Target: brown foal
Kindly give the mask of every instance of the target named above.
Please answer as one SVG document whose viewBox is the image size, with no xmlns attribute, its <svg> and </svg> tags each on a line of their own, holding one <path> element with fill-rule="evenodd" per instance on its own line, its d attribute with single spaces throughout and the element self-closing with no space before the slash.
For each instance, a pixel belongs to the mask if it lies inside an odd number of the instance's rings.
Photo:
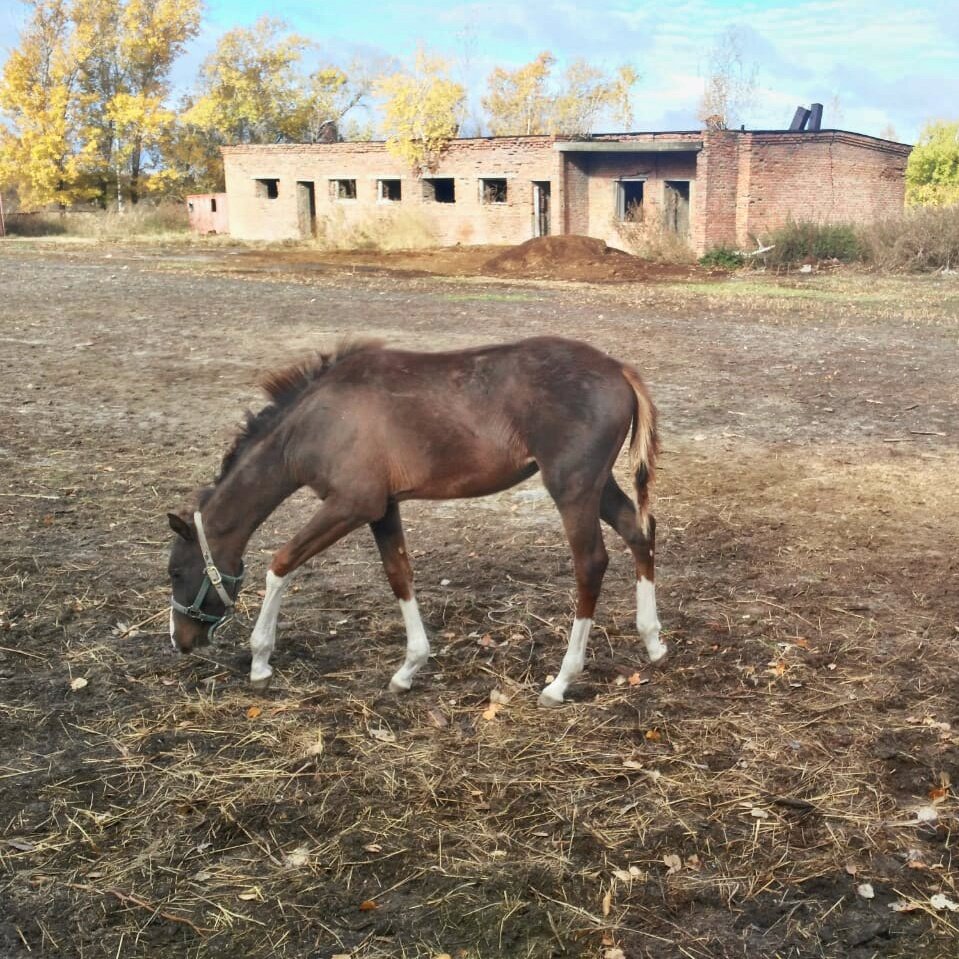
<svg viewBox="0 0 959 959">
<path fill-rule="evenodd" d="M 193 514 L 167 514 L 177 536 L 169 562 L 173 591 L 170 631 L 174 646 L 186 652 L 205 640 L 230 614 L 242 576 L 242 555 L 252 534 L 284 499 L 306 485 L 323 501 L 312 519 L 275 553 L 267 575 L 267 593 L 251 638 L 251 682 L 262 689 L 269 681 L 279 607 L 292 572 L 359 526 L 370 525 L 390 584 L 400 604 L 407 632 L 407 658 L 391 679 L 390 689 L 406 690 L 429 656 L 429 644 L 417 607 L 399 509 L 402 500 L 477 497 L 507 489 L 539 471 L 559 511 L 572 552 L 577 586 L 576 616 L 560 672 L 539 697 L 543 705 L 560 705 L 569 684 L 582 672 L 589 630 L 608 560 L 599 520 L 613 527 L 633 552 L 637 581 L 637 627 L 652 662 L 665 656 L 655 604 L 654 567 L 655 524 L 647 502 L 657 454 L 656 410 L 637 371 L 585 344 L 549 336 L 514 343 L 445 353 L 419 353 L 385 349 L 365 342 L 269 375 L 263 385 L 273 402 L 249 419 L 226 456 L 214 485 L 200 491 Z M 623 493 L 611 471 L 629 431 L 636 505 Z"/>
</svg>

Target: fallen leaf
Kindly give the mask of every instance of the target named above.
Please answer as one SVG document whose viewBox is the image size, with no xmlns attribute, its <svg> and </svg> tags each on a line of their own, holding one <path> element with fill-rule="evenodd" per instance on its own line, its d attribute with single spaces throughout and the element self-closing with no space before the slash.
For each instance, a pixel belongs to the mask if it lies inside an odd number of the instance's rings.
<svg viewBox="0 0 959 959">
<path fill-rule="evenodd" d="M 925 806 L 916 810 L 916 821 L 928 823 L 936 822 L 938 818 L 938 812 L 931 806 Z"/>
<path fill-rule="evenodd" d="M 363 846 L 364 850 L 371 853 L 378 853 L 382 852 L 383 847 L 377 843 L 371 843 Z"/>
<path fill-rule="evenodd" d="M 766 665 L 768 665 L 767 673 L 769 672 L 776 676 L 780 676 L 784 675 L 788 668 L 786 664 L 782 659 L 777 661 L 772 661 Z"/>
<path fill-rule="evenodd" d="M 493 720 L 502 708 L 502 704 L 498 703 L 491 703 L 489 707 L 482 713 L 482 718 L 488 721 Z"/>
<path fill-rule="evenodd" d="M 850 863 L 845 866 L 845 870 L 850 876 L 855 877 L 858 872 L 858 867 L 855 865 Z"/>
<path fill-rule="evenodd" d="M 759 819 L 768 819 L 770 815 L 768 811 L 760 807 L 753 806 L 749 809 L 751 817 Z"/>
<path fill-rule="evenodd" d="M 602 913 L 604 917 L 609 916 L 611 911 L 612 897 L 612 893 L 610 889 L 602 898 Z"/>
<path fill-rule="evenodd" d="M 932 788 L 927 792 L 930 799 L 934 804 L 942 802 L 946 797 L 949 791 L 945 788 L 941 786 Z"/>
<path fill-rule="evenodd" d="M 954 902 L 942 893 L 933 895 L 930 899 L 930 904 L 932 908 L 938 911 L 947 910 L 955 912 L 959 912 L 959 903 Z"/>
<path fill-rule="evenodd" d="M 254 705 L 248 708 L 246 714 L 249 719 L 255 719 L 259 717 L 262 713 L 262 708 L 258 706 Z"/>
<path fill-rule="evenodd" d="M 309 861 L 309 850 L 304 846 L 300 846 L 290 852 L 285 858 L 285 864 L 294 867 L 298 867 L 306 865 Z"/>
<path fill-rule="evenodd" d="M 681 871 L 682 867 L 682 859 L 677 855 L 673 854 L 669 854 L 663 857 L 663 861 L 668 870 L 667 875 L 670 875 Z"/>
<path fill-rule="evenodd" d="M 687 867 L 695 871 L 699 871 L 702 867 L 702 863 L 697 854 L 692 854 L 691 856 L 687 857 L 686 862 Z"/>
<path fill-rule="evenodd" d="M 648 729 L 645 734 L 645 739 L 652 742 L 656 742 L 660 741 L 662 737 L 660 732 L 655 729 Z"/>
<path fill-rule="evenodd" d="M 642 762 L 632 759 L 625 759 L 622 767 L 635 770 L 641 770 L 644 768 Z"/>
<path fill-rule="evenodd" d="M 27 841 L 14 839 L 4 840 L 4 843 L 20 851 L 27 852 L 33 851 L 35 848 L 34 844 Z"/>
<path fill-rule="evenodd" d="M 622 869 L 613 869 L 612 875 L 617 879 L 624 882 L 630 882 L 633 878 L 632 874 L 628 870 Z"/>
<path fill-rule="evenodd" d="M 476 641 L 478 645 L 487 648 L 494 647 L 497 645 L 490 634 L 485 634 Z"/>
<path fill-rule="evenodd" d="M 614 683 L 616 686 L 620 686 L 625 685 L 627 681 L 626 677 L 622 675 L 619 675 L 615 678 Z"/>
<path fill-rule="evenodd" d="M 81 677 L 75 677 L 70 683 L 71 690 L 78 691 L 88 686 L 88 679 Z"/>
<path fill-rule="evenodd" d="M 318 728 L 315 741 L 309 745 L 306 751 L 306 756 L 317 756 L 322 754 L 324 750 L 324 743 L 322 733 Z"/>
<path fill-rule="evenodd" d="M 493 689 L 490 693 L 490 700 L 491 704 L 496 704 L 505 705 L 509 703 L 511 697 L 497 689 Z"/>
<path fill-rule="evenodd" d="M 370 735 L 375 739 L 381 742 L 390 743 L 394 743 L 396 740 L 396 735 L 390 730 L 384 727 L 371 727 L 369 730 Z"/>
<path fill-rule="evenodd" d="M 603 955 L 603 959 L 626 959 L 625 954 L 621 948 L 617 947 L 605 949 Z"/>
<path fill-rule="evenodd" d="M 259 898 L 259 894 L 258 890 L 250 890 L 252 891 L 245 892 L 238 895 L 238 899 L 245 901 L 250 901 L 255 900 Z"/>
<path fill-rule="evenodd" d="M 875 892 L 873 886 L 869 883 L 862 883 L 856 886 L 857 895 L 865 899 L 871 899 L 875 898 Z"/>
<path fill-rule="evenodd" d="M 375 910 L 379 908 L 378 904 L 373 900 L 364 900 L 358 907 L 360 911 L 371 911 Z"/>
<path fill-rule="evenodd" d="M 437 728 L 446 728 L 449 724 L 447 718 L 441 710 L 434 707 L 427 710 L 427 715 L 431 724 L 432 725 Z"/>
<path fill-rule="evenodd" d="M 644 679 L 639 672 L 635 672 L 628 677 L 628 682 L 630 686 L 638 686 L 644 684 L 648 682 L 648 680 Z"/>
</svg>

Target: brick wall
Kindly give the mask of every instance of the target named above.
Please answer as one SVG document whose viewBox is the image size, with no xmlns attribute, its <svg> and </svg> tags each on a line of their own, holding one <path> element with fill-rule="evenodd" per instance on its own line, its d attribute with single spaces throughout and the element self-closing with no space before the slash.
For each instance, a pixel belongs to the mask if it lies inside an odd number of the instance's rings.
<svg viewBox="0 0 959 959">
<path fill-rule="evenodd" d="M 748 197 L 742 198 L 746 213 L 740 218 L 739 237 L 744 242 L 749 234 L 757 235 L 780 226 L 790 218 L 828 223 L 865 222 L 902 211 L 904 202 L 904 174 L 909 147 L 848 133 L 828 131 L 823 133 L 783 134 L 748 134 L 752 142 Z"/>
<path fill-rule="evenodd" d="M 227 194 L 222 193 L 214 194 L 190 195 L 186 197 L 189 224 L 192 231 L 202 235 L 215 234 L 229 234 L 228 199 Z"/>
<path fill-rule="evenodd" d="M 317 223 L 370 224 L 402 211 L 420 220 L 438 244 L 513 244 L 533 236 L 533 181 L 550 182 L 552 203 L 551 233 L 585 233 L 623 246 L 616 222 L 616 179 L 645 175 L 644 202 L 648 218 L 657 216 L 662 204 L 665 180 L 690 180 L 690 245 L 697 254 L 719 244 L 750 246 L 753 238 L 784 223 L 789 217 L 829 222 L 862 221 L 901 210 L 904 198 L 904 170 L 910 147 L 842 131 L 802 132 L 703 131 L 694 133 L 606 134 L 591 138 L 585 149 L 556 150 L 556 137 L 484 138 L 454 141 L 432 175 L 455 180 L 455 203 L 437 203 L 425 196 L 424 181 L 389 154 L 382 142 L 228 147 L 223 150 L 230 207 L 230 232 L 239 238 L 259 240 L 299 239 L 310 234 L 306 184 L 312 184 Z M 502 178 L 507 181 L 506 202 L 484 202 L 481 179 Z M 378 179 L 399 179 L 403 198 L 398 204 L 377 196 Z M 594 151 L 604 140 L 638 143 L 636 152 Z M 657 152 L 642 146 L 683 140 L 703 148 Z M 330 186 L 338 179 L 355 181 L 355 198 L 340 198 Z M 275 197 L 265 182 L 276 181 Z"/>
<path fill-rule="evenodd" d="M 317 218 L 347 224 L 366 223 L 404 211 L 422 220 L 440 245 L 516 243 L 533 236 L 533 181 L 550 181 L 553 201 L 552 231 L 561 232 L 561 193 L 559 157 L 552 148 L 552 137 L 461 140 L 448 150 L 430 176 L 454 179 L 455 203 L 439 203 L 427 198 L 423 180 L 412 173 L 407 165 L 389 154 L 382 143 L 354 143 L 233 147 L 223 149 L 227 186 L 231 199 L 231 233 L 240 238 L 262 240 L 298 239 L 309 232 L 297 200 L 297 182 L 313 182 Z M 481 179 L 507 179 L 506 202 L 484 202 Z M 401 202 L 383 201 L 377 194 L 378 179 L 400 179 Z M 339 179 L 355 180 L 356 199 L 337 199 L 330 182 Z M 278 179 L 277 197 L 257 195 L 257 179 Z"/>
</svg>

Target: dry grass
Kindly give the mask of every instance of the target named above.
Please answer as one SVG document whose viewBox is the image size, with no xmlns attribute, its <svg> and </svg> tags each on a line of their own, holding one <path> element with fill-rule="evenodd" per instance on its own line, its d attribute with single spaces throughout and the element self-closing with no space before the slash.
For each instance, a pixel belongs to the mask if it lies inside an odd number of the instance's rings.
<svg viewBox="0 0 959 959">
<path fill-rule="evenodd" d="M 695 257 L 689 245 L 688 239 L 667 228 L 663 219 L 658 217 L 652 217 L 641 221 L 615 221 L 614 226 L 628 252 L 647 260 L 673 264 L 691 264 L 695 262 Z"/>
<path fill-rule="evenodd" d="M 7 217 L 7 231 L 10 236 L 29 237 L 77 237 L 104 240 L 124 240 L 145 237 L 167 237 L 185 233 L 190 229 L 185 204 L 177 201 L 163 201 L 158 203 L 143 201 L 138 204 L 129 206 L 120 214 L 116 209 L 81 212 L 67 212 L 62 214 L 54 212 L 18 213 Z"/>
<path fill-rule="evenodd" d="M 429 248 L 436 245 L 435 235 L 426 216 L 422 212 L 409 210 L 384 208 L 372 214 L 367 214 L 360 218 L 347 217 L 341 210 L 335 210 L 332 215 L 321 217 L 318 221 L 318 232 L 315 243 L 322 250 L 412 250 Z"/>
</svg>

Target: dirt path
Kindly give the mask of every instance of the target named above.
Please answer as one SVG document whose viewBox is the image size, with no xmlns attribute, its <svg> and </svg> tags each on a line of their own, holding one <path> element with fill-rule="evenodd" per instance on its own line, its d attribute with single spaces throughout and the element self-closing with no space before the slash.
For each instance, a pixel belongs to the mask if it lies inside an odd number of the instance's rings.
<svg viewBox="0 0 959 959">
<path fill-rule="evenodd" d="M 232 257 L 2 248 L 0 496 L 0 955 L 151 956 L 610 956 L 954 957 L 959 917 L 933 895 L 959 901 L 953 859 L 959 774 L 959 377 L 952 288 L 919 280 L 865 292 L 860 280 L 825 279 L 799 301 L 778 291 L 486 283 L 290 265 L 235 268 Z M 281 621 L 276 687 L 262 700 L 245 689 L 245 631 L 234 625 L 204 659 L 174 657 L 165 636 L 167 531 L 162 516 L 210 479 L 263 370 L 345 335 L 378 336 L 410 348 L 441 349 L 542 333 L 581 337 L 641 367 L 660 407 L 665 444 L 657 492 L 660 612 L 674 651 L 663 671 L 646 670 L 633 632 L 630 573 L 624 549 L 608 534 L 612 559 L 586 672 L 568 708 L 548 715 L 535 708 L 535 693 L 562 658 L 573 582 L 557 516 L 536 481 L 483 501 L 409 505 L 405 514 L 421 602 L 436 654 L 412 693 L 398 700 L 383 691 L 401 655 L 402 627 L 369 536 L 355 535 L 312 564 L 297 584 Z M 300 494 L 272 516 L 251 545 L 244 614 L 254 616 L 268 554 L 312 507 Z M 494 687 L 510 702 L 484 719 Z"/>
</svg>

